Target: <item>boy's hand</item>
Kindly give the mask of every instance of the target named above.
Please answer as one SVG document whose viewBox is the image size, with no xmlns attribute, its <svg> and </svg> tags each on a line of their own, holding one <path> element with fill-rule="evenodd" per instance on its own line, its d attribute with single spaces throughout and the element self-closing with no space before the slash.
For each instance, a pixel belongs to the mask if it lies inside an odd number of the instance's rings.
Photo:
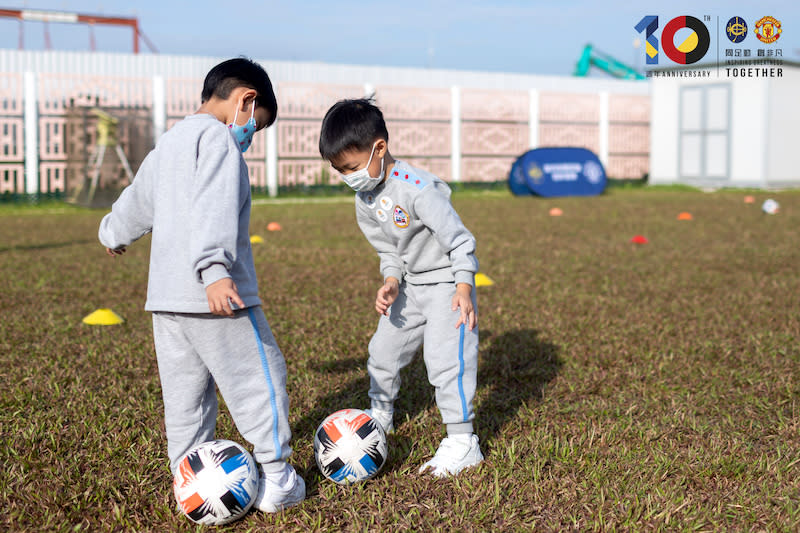
<svg viewBox="0 0 800 533">
<path fill-rule="evenodd" d="M 209 307 L 212 314 L 222 316 L 232 316 L 234 312 L 231 306 L 231 302 L 235 304 L 242 310 L 245 306 L 239 295 L 237 287 L 231 278 L 223 278 L 206 287 L 206 291 Z"/>
<path fill-rule="evenodd" d="M 472 302 L 471 296 L 472 286 L 465 283 L 459 283 L 455 294 L 452 300 L 452 310 L 454 311 L 460 308 L 460 318 L 454 327 L 458 328 L 465 323 L 470 331 L 477 325 L 477 317 Z"/>
<path fill-rule="evenodd" d="M 389 308 L 398 296 L 399 292 L 399 281 L 393 277 L 387 277 L 384 284 L 378 291 L 376 299 L 375 308 L 378 313 L 387 316 L 389 315 Z"/>
<path fill-rule="evenodd" d="M 106 252 L 108 256 L 114 257 L 117 255 L 121 255 L 125 253 L 126 251 L 126 247 L 121 247 L 116 249 L 106 248 Z"/>
</svg>

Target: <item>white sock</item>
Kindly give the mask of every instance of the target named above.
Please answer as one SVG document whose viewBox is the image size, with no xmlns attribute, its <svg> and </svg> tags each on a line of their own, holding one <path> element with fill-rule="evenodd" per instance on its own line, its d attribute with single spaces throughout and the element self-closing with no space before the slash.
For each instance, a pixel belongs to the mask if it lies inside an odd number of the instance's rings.
<svg viewBox="0 0 800 533">
<path fill-rule="evenodd" d="M 290 475 L 292 471 L 292 469 L 288 463 L 285 463 L 285 466 L 283 470 L 279 472 L 271 472 L 267 473 L 265 471 L 263 476 L 271 482 L 276 484 L 281 487 L 285 486 L 290 479 Z"/>
<path fill-rule="evenodd" d="M 459 434 L 449 435 L 449 438 L 454 440 L 460 444 L 463 444 L 467 446 L 471 446 L 471 441 L 472 433 L 465 433 Z"/>
</svg>

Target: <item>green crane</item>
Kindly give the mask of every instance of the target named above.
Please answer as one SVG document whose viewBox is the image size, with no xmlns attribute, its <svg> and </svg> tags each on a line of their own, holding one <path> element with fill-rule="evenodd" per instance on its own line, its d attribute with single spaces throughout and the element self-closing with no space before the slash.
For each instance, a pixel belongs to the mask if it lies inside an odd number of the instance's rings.
<svg viewBox="0 0 800 533">
<path fill-rule="evenodd" d="M 573 76 L 585 77 L 592 66 L 596 67 L 617 78 L 641 80 L 646 78 L 633 68 L 619 61 L 607 54 L 594 49 L 591 44 L 586 44 L 578 61 Z"/>
</svg>

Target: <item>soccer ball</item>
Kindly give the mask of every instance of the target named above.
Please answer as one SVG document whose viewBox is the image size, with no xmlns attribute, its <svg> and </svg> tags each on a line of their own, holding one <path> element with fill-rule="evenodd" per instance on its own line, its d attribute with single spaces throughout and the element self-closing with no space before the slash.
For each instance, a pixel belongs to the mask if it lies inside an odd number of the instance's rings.
<svg viewBox="0 0 800 533">
<path fill-rule="evenodd" d="M 767 199 L 762 205 L 762 211 L 767 214 L 774 214 L 778 213 L 779 209 L 779 203 L 772 199 Z"/>
<path fill-rule="evenodd" d="M 388 449 L 386 436 L 381 425 L 364 411 L 353 409 L 344 409 L 331 414 L 320 424 L 315 433 L 314 448 L 316 463 L 324 476 L 339 484 L 348 484 L 363 481 L 374 477 L 386 461 Z"/>
<path fill-rule="evenodd" d="M 257 496 L 259 473 L 256 463 L 248 451 L 235 442 L 228 440 L 215 440 L 203 443 L 189 450 L 179 462 L 173 485 L 174 493 L 180 509 L 193 522 L 208 525 L 220 525 L 239 519 L 247 513 Z"/>
</svg>

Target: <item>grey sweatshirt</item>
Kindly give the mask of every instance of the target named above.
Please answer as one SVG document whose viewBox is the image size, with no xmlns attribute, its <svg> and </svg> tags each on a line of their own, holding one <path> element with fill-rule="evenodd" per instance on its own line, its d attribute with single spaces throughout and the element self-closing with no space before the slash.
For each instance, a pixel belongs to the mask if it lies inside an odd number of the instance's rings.
<svg viewBox="0 0 800 533">
<path fill-rule="evenodd" d="M 391 276 L 415 285 L 448 282 L 474 284 L 474 275 L 478 270 L 478 262 L 475 256 L 476 240 L 464 225 L 450 202 L 451 190 L 445 182 L 429 172 L 413 167 L 402 161 L 396 160 L 388 178 L 380 185 L 371 191 L 357 193 L 355 199 L 357 221 L 366 238 L 376 250 L 380 259 L 380 270 L 385 279 Z"/>
<path fill-rule="evenodd" d="M 99 233 L 100 243 L 109 248 L 116 249 L 128 245 L 151 231 L 152 236 L 146 310 L 188 313 L 210 313 L 205 287 L 225 277 L 232 278 L 246 307 L 261 305 L 249 239 L 250 187 L 247 167 L 233 137 L 224 124 L 209 114 L 189 115 L 164 134 L 143 162 L 132 184 L 125 189 L 101 222 Z"/>
</svg>

